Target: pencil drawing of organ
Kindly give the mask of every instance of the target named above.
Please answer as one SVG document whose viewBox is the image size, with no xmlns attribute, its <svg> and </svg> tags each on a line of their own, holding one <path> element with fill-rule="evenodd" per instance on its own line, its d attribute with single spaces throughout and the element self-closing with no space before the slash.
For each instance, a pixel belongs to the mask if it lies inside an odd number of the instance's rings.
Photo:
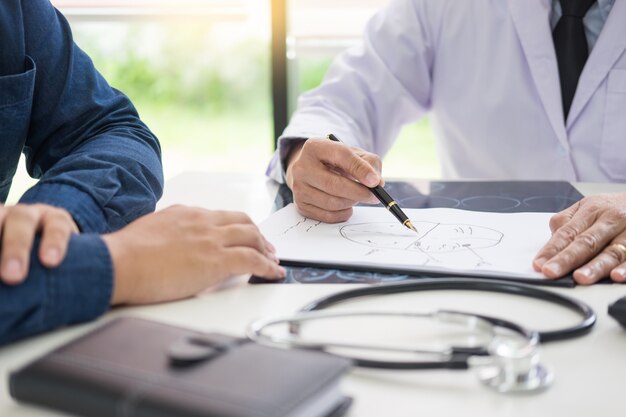
<svg viewBox="0 0 626 417">
<path fill-rule="evenodd" d="M 347 225 L 340 228 L 340 233 L 344 238 L 356 243 L 376 249 L 390 249 L 412 251 L 417 251 L 428 254 L 442 254 L 455 252 L 488 248 L 499 244 L 503 237 L 501 232 L 485 227 L 466 224 L 449 224 L 419 221 L 412 221 L 418 232 L 417 234 L 409 230 L 399 223 L 364 223 Z"/>
</svg>

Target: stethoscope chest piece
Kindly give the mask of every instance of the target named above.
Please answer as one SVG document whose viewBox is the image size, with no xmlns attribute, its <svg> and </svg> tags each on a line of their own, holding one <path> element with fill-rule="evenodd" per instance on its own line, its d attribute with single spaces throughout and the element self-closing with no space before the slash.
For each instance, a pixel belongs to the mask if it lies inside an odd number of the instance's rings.
<svg viewBox="0 0 626 417">
<path fill-rule="evenodd" d="M 512 340 L 496 337 L 489 346 L 489 357 L 474 357 L 469 359 L 469 366 L 476 369 L 479 380 L 488 387 L 502 393 L 528 393 L 540 391 L 549 387 L 554 379 L 554 372 L 551 367 L 541 363 L 540 358 L 537 339 L 532 340 L 523 346 L 518 346 Z"/>
</svg>

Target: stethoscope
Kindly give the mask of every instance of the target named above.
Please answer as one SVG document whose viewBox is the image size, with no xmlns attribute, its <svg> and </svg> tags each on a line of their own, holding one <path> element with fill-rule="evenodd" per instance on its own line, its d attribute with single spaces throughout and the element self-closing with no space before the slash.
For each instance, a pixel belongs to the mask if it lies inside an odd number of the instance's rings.
<svg viewBox="0 0 626 417">
<path fill-rule="evenodd" d="M 321 350 L 350 359 L 355 366 L 380 369 L 409 370 L 431 370 L 438 369 L 461 370 L 476 369 L 480 380 L 486 385 L 500 392 L 530 392 L 542 390 L 550 385 L 554 378 L 554 371 L 541 362 L 538 350 L 539 344 L 579 337 L 589 332 L 596 322 L 596 315 L 588 305 L 578 300 L 536 287 L 501 280 L 456 278 L 420 279 L 404 283 L 364 287 L 333 294 L 310 303 L 293 316 L 258 320 L 249 325 L 247 335 L 253 341 L 267 346 Z M 454 290 L 504 293 L 549 302 L 573 311 L 581 317 L 581 321 L 572 326 L 550 331 L 536 331 L 504 319 L 461 311 L 443 310 L 428 312 L 403 311 L 399 312 L 373 311 L 329 312 L 323 310 L 340 303 L 359 298 L 420 291 L 433 291 L 438 290 Z M 427 319 L 442 323 L 463 326 L 489 342 L 479 346 L 450 346 L 440 349 L 409 348 L 380 345 L 306 340 L 301 334 L 302 325 L 314 321 L 334 319 L 347 317 L 395 317 Z M 427 355 L 432 359 L 418 361 L 373 359 L 329 352 L 336 349 Z M 278 325 L 287 326 L 287 331 L 280 334 L 267 332 L 271 328 L 276 329 Z"/>
</svg>

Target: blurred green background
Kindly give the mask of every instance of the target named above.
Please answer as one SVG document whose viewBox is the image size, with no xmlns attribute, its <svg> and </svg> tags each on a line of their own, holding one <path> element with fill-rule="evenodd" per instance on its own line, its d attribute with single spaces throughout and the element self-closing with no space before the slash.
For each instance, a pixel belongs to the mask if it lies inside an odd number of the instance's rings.
<svg viewBox="0 0 626 417">
<path fill-rule="evenodd" d="M 144 119 L 162 141 L 166 165 L 166 173 L 174 174 L 182 168 L 223 171 L 254 172 L 262 174 L 273 150 L 270 60 L 270 42 L 254 35 L 245 25 L 206 25 L 201 22 L 171 22 L 167 24 L 159 23 L 120 24 L 117 33 L 124 33 L 114 51 L 103 44 L 103 34 L 91 25 L 80 25 L 75 28 L 77 40 L 92 57 L 96 65 L 113 86 L 125 92 L 133 101 Z M 397 176 L 439 177 L 438 167 L 434 154 L 434 146 L 428 122 L 424 121 L 404 131 L 398 144 L 387 157 L 385 174 Z M 297 86 L 300 92 L 314 87 L 320 83 L 333 57 L 299 56 Z"/>
</svg>

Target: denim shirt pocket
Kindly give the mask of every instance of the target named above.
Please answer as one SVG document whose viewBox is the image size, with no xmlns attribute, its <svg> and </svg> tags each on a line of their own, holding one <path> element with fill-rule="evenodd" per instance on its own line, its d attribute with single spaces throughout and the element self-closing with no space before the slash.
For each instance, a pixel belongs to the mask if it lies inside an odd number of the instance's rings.
<svg viewBox="0 0 626 417">
<path fill-rule="evenodd" d="M 615 181 L 626 181 L 626 69 L 614 69 L 609 73 L 607 89 L 606 103 L 602 139 L 600 161 L 601 166 L 606 173 Z"/>
<path fill-rule="evenodd" d="M 35 63 L 30 57 L 26 56 L 24 72 L 20 74 L 0 76 L 0 202 L 4 202 L 8 194 L 12 180 L 16 170 L 20 155 L 23 149 L 28 133 L 31 114 L 36 72 Z"/>
</svg>

